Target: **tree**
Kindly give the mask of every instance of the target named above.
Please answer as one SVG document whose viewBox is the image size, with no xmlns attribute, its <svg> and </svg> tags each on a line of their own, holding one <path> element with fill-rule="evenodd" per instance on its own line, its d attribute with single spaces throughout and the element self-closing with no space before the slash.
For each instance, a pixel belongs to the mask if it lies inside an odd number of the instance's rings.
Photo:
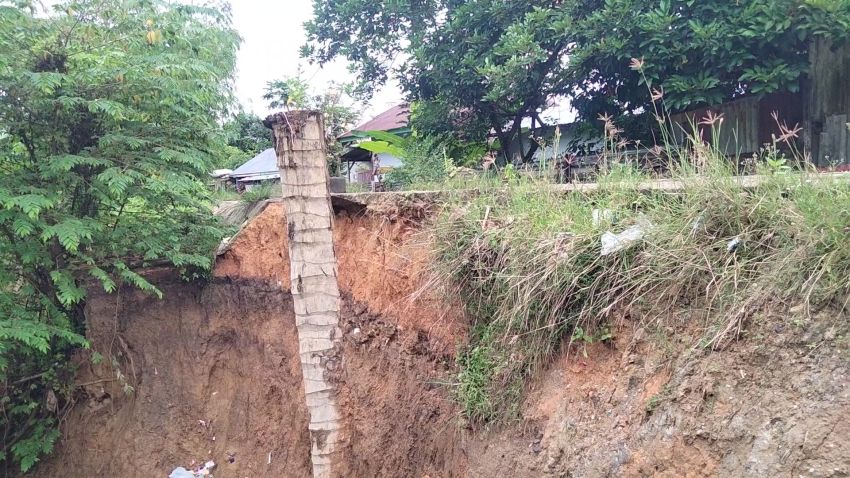
<svg viewBox="0 0 850 478">
<path fill-rule="evenodd" d="M 167 262 L 192 275 L 210 267 L 212 251 L 223 233 L 211 216 L 204 179 L 222 142 L 218 120 L 229 107 L 238 37 L 231 27 L 227 5 L 203 7 L 162 0 L 87 0 L 62 2 L 50 12 L 40 12 L 26 2 L 0 3 L 0 240 L 0 429 L 0 460 L 17 462 L 23 471 L 31 467 L 41 454 L 49 452 L 57 437 L 55 409 L 67 406 L 73 383 L 67 360 L 72 348 L 84 345 L 84 301 L 93 286 L 111 292 L 126 284 L 160 294 L 135 268 L 154 263 Z M 123 366 L 112 350 L 102 350 L 103 355 L 115 357 L 114 365 Z M 132 393 L 133 384 L 124 382 L 125 392 Z"/>
<path fill-rule="evenodd" d="M 529 120 L 532 126 L 542 123 L 540 116 L 550 100 L 570 91 L 559 73 L 569 46 L 569 18 L 565 16 L 559 0 L 514 2 L 498 0 L 447 0 L 387 2 L 373 2 L 366 0 L 350 0 L 345 2 L 314 2 L 315 18 L 306 25 L 309 41 L 302 53 L 320 64 L 338 56 L 345 56 L 359 73 L 362 89 L 369 90 L 385 81 L 388 75 L 395 74 L 412 100 L 418 102 L 412 120 L 414 128 L 426 135 L 452 133 L 462 140 L 484 143 L 492 130 L 499 140 L 503 159 L 508 159 L 512 146 L 518 143 L 524 121 Z M 518 151 L 522 159 L 528 160 L 536 147 Z"/>
<path fill-rule="evenodd" d="M 272 148 L 271 131 L 263 125 L 263 120 L 255 114 L 240 111 L 223 125 L 223 132 L 226 143 L 226 147 L 222 150 L 216 163 L 221 168 L 234 169 L 266 149 Z"/>
<path fill-rule="evenodd" d="M 647 114 L 654 114 L 649 89 L 655 89 L 657 98 L 663 96 L 665 109 L 674 112 L 719 103 L 743 96 L 785 91 L 797 92 L 808 69 L 808 49 L 814 37 L 826 36 L 836 41 L 846 41 L 850 27 L 850 2 L 844 0 L 716 0 L 709 2 L 686 0 L 584 0 L 573 14 L 575 29 L 573 36 L 576 45 L 571 54 L 568 71 L 573 85 L 572 100 L 581 118 L 591 122 L 601 114 L 618 116 L 627 123 L 626 133 L 639 134 L 638 121 L 650 126 L 657 123 Z M 631 59 L 639 60 L 632 66 Z"/>
<path fill-rule="evenodd" d="M 667 109 L 678 111 L 746 95 L 797 90 L 806 71 L 806 51 L 814 36 L 826 36 L 838 42 L 847 40 L 850 24 L 850 3 L 846 0 L 661 0 L 562 0 L 510 2 L 502 0 L 455 0 L 393 1 L 349 0 L 336 2 L 314 1 L 314 18 L 306 24 L 308 40 L 301 53 L 319 64 L 340 56 L 349 60 L 360 78 L 361 88 L 368 93 L 392 75 L 399 79 L 410 100 L 419 103 L 413 114 L 413 127 L 424 134 L 445 133 L 481 142 L 493 131 L 506 157 L 525 126 L 542 123 L 540 114 L 553 100 L 568 96 L 581 119 L 603 127 L 596 119 L 601 114 L 615 116 L 628 134 L 649 135 L 653 121 L 652 88 L 665 95 Z M 631 59 L 642 59 L 644 68 L 640 72 L 630 67 Z M 523 159 L 530 159 L 535 147 L 519 151 Z"/>
<path fill-rule="evenodd" d="M 340 171 L 339 159 L 342 152 L 342 146 L 337 142 L 337 138 L 348 130 L 359 118 L 358 109 L 349 85 L 332 83 L 323 91 L 318 93 L 311 90 L 308 82 L 303 79 L 300 70 L 297 75 L 269 82 L 264 97 L 272 109 L 286 109 L 313 110 L 321 112 L 324 118 L 329 169 L 331 175 L 337 175 Z"/>
<path fill-rule="evenodd" d="M 271 132 L 265 126 L 262 119 L 254 114 L 241 111 L 228 122 L 224 126 L 225 137 L 228 145 L 235 147 L 248 154 L 255 155 L 273 146 Z"/>
</svg>

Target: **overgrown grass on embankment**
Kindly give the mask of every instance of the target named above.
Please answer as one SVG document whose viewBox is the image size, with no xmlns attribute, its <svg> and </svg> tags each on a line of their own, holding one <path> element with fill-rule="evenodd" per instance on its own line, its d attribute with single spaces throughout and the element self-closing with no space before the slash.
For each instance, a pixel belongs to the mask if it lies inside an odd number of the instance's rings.
<svg viewBox="0 0 850 478">
<path fill-rule="evenodd" d="M 619 167 L 599 178 L 598 192 L 556 192 L 535 180 L 513 178 L 508 186 L 483 190 L 474 199 L 467 196 L 446 208 L 437 221 L 433 240 L 441 279 L 456 286 L 475 318 L 469 344 L 459 353 L 456 395 L 468 420 L 483 423 L 515 416 L 524 381 L 535 368 L 551 359 L 567 339 L 590 341 L 609 338 L 609 327 L 624 311 L 637 310 L 645 317 L 663 322 L 676 307 L 697 311 L 706 334 L 697 346 L 713 350 L 740 336 L 747 318 L 770 300 L 818 307 L 831 302 L 846 307 L 850 288 L 850 183 L 808 173 L 778 171 L 753 188 L 742 188 L 727 161 L 719 158 L 703 163 L 698 176 L 692 167 L 675 170 L 673 176 L 684 181 L 681 192 L 639 191 L 638 184 L 647 177 L 631 168 Z M 640 224 L 646 235 L 630 247 L 601 257 L 601 237 L 606 230 L 618 233 Z M 594 210 L 602 211 L 599 222 L 594 222 Z"/>
</svg>

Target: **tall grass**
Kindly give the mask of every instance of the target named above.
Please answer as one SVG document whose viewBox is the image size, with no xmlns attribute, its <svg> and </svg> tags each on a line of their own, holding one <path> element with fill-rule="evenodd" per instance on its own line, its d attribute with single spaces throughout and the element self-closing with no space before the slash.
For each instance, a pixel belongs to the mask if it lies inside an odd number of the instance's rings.
<svg viewBox="0 0 850 478">
<path fill-rule="evenodd" d="M 456 393 L 467 418 L 475 422 L 492 422 L 513 416 L 526 378 L 553 357 L 571 338 L 589 340 L 609 338 L 606 328 L 629 312 L 638 312 L 644 321 L 671 321 L 673 311 L 685 309 L 705 332 L 696 346 L 714 350 L 741 336 L 750 317 L 771 300 L 817 308 L 829 303 L 846 308 L 850 290 L 850 192 L 849 182 L 803 171 L 762 167 L 767 176 L 755 186 L 745 187 L 736 175 L 738 167 L 714 149 L 694 141 L 695 147 L 680 154 L 683 159 L 671 166 L 670 176 L 682 184 L 675 194 L 642 188 L 649 175 L 632 165 L 608 166 L 598 179 L 599 190 L 565 192 L 534 178 L 513 177 L 507 185 L 484 185 L 477 196 L 462 195 L 439 216 L 434 230 L 435 270 L 442 282 L 454 285 L 475 317 L 470 342 L 460 353 Z M 639 223 L 646 235 L 634 245 L 607 256 L 601 256 L 601 236 L 605 231 L 620 232 Z"/>
</svg>

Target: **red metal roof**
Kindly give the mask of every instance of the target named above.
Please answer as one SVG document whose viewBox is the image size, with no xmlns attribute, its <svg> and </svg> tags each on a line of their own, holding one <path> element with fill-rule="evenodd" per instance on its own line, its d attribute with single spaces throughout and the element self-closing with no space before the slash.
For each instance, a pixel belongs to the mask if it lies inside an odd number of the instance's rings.
<svg viewBox="0 0 850 478">
<path fill-rule="evenodd" d="M 408 104 L 399 104 L 379 114 L 370 120 L 356 127 L 354 131 L 388 131 L 408 127 L 410 113 Z M 343 138 L 352 135 L 352 130 L 342 134 L 339 138 Z"/>
</svg>

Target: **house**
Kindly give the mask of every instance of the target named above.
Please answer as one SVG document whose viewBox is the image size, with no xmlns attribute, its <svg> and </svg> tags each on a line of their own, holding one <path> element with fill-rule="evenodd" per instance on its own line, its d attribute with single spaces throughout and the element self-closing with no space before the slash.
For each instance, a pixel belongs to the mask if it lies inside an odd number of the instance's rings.
<svg viewBox="0 0 850 478">
<path fill-rule="evenodd" d="M 368 121 L 341 135 L 337 139 L 345 148 L 341 160 L 343 173 L 349 182 L 356 182 L 368 185 L 381 178 L 387 170 L 403 165 L 402 159 L 386 153 L 373 153 L 364 149 L 357 147 L 358 142 L 365 139 L 355 133 L 374 131 L 380 131 L 405 136 L 410 135 L 409 121 L 410 113 L 409 104 L 399 104 L 381 113 Z"/>
<path fill-rule="evenodd" d="M 229 169 L 216 169 L 211 172 L 210 176 L 212 180 L 212 185 L 216 191 L 221 191 L 225 189 L 227 184 L 229 180 L 230 175 L 233 171 Z"/>
<path fill-rule="evenodd" d="M 766 144 L 771 143 L 773 137 L 779 137 L 781 133 L 778 122 L 792 126 L 803 123 L 802 93 L 781 92 L 762 96 L 749 96 L 730 101 L 719 105 L 694 109 L 671 115 L 669 126 L 674 144 L 686 147 L 692 137 L 697 136 L 707 143 L 714 143 L 725 156 L 742 158 L 751 156 Z M 710 115 L 722 118 L 722 122 L 718 128 L 704 124 L 704 119 Z"/>
<path fill-rule="evenodd" d="M 749 156 L 782 135 L 780 123 L 792 129 L 796 126 L 801 126 L 800 137 L 795 139 L 797 150 L 806 152 L 816 167 L 827 167 L 850 164 L 850 132 L 847 125 L 850 120 L 850 63 L 850 45 L 835 47 L 822 38 L 811 45 L 809 53 L 810 71 L 797 92 L 783 92 L 760 96 L 755 95 L 734 100 L 722 104 L 679 113 L 671 116 L 674 140 L 678 144 L 686 144 L 690 135 L 697 134 L 707 141 L 716 133 L 719 148 L 727 155 L 740 157 Z M 723 124 L 717 132 L 699 122 L 710 113 L 715 116 L 723 115 Z"/>
<path fill-rule="evenodd" d="M 556 161 L 570 155 L 581 157 L 597 155 L 603 151 L 605 144 L 603 139 L 594 132 L 586 129 L 582 123 L 575 122 L 556 125 L 548 125 L 531 129 L 524 128 L 518 139 L 511 145 L 510 150 L 511 157 L 521 157 L 523 152 L 529 151 L 533 144 L 538 145 L 531 158 L 530 162 L 534 164 Z M 557 137 L 558 143 L 554 144 Z"/>
<path fill-rule="evenodd" d="M 253 158 L 240 166 L 227 176 L 235 183 L 237 190 L 249 190 L 263 183 L 280 181 L 280 176 L 277 164 L 277 156 L 273 147 L 263 151 Z"/>
</svg>

